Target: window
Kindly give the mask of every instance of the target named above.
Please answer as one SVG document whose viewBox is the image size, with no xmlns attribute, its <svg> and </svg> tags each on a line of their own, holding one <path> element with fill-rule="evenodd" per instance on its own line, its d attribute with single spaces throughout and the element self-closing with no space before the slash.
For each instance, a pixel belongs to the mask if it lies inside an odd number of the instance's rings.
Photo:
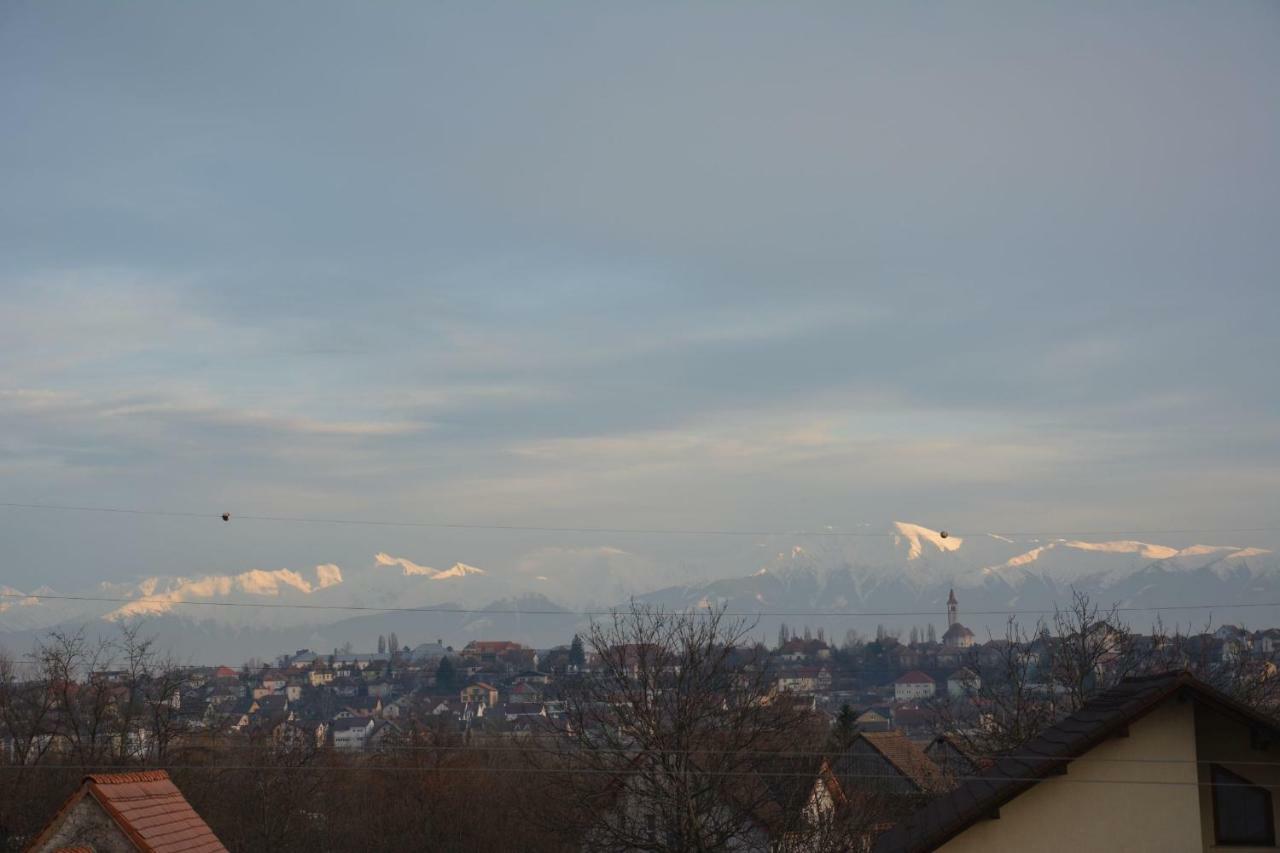
<svg viewBox="0 0 1280 853">
<path fill-rule="evenodd" d="M 1275 834 L 1271 793 L 1268 789 L 1256 786 L 1248 780 L 1217 765 L 1212 765 L 1211 770 L 1214 816 L 1215 840 L 1220 845 L 1245 845 L 1271 847 L 1275 845 Z"/>
</svg>

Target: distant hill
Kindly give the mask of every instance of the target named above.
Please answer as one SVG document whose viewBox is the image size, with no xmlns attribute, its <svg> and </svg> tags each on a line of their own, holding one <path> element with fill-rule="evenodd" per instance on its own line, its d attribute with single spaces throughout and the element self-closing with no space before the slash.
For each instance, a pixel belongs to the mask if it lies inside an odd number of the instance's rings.
<svg viewBox="0 0 1280 853">
<path fill-rule="evenodd" d="M 954 587 L 960 600 L 960 620 L 981 636 L 1002 630 L 1007 610 L 1051 611 L 1077 587 L 1105 606 L 1176 608 L 1194 604 L 1251 605 L 1240 609 L 1167 610 L 1163 621 L 1201 628 L 1208 620 L 1258 626 L 1280 625 L 1280 608 L 1256 606 L 1280 601 L 1280 559 L 1270 550 L 1240 546 L 1197 545 L 1183 548 L 1130 540 L 1013 539 L 992 534 L 960 537 L 901 521 L 885 530 L 847 537 L 801 535 L 763 538 L 729 561 L 743 566 L 742 573 L 710 581 L 639 591 L 638 600 L 673 608 L 720 606 L 737 613 L 759 613 L 758 636 L 771 642 L 779 624 L 822 626 L 837 641 L 851 628 L 867 636 L 880 624 L 900 628 L 931 623 L 945 629 L 945 600 Z M 56 626 L 111 629 L 112 622 L 142 620 L 178 656 L 202 662 L 238 662 L 248 657 L 268 658 L 306 646 L 321 652 L 349 643 L 358 648 L 374 648 L 378 635 L 393 631 L 408 645 L 439 638 L 452 645 L 480 638 L 507 638 L 543 647 L 565 643 L 590 620 L 575 612 L 611 589 L 611 603 L 625 604 L 624 588 L 642 582 L 641 557 L 603 548 L 564 552 L 564 573 L 554 558 L 542 562 L 537 576 L 504 574 L 461 563 L 439 570 L 379 552 L 368 566 L 348 569 L 325 563 L 308 572 L 278 569 L 196 577 L 158 576 L 122 584 L 105 583 L 55 599 L 56 591 L 0 589 L 0 644 L 20 654 L 42 632 Z M 1145 629 L 1155 611 L 1129 613 L 1129 622 Z M 384 612 L 388 608 L 438 608 L 433 612 Z M 869 613 L 862 616 L 819 615 L 835 611 Z M 1020 617 L 1028 625 L 1036 620 L 1034 612 Z"/>
</svg>

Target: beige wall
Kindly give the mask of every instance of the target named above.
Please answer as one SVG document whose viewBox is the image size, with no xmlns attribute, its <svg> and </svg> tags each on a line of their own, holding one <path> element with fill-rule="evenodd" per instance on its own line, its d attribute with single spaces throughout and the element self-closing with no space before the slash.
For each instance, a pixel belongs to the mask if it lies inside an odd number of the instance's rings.
<svg viewBox="0 0 1280 853">
<path fill-rule="evenodd" d="M 1007 851 L 1032 851 L 1072 853 L 1083 851 L 1160 851 L 1169 853 L 1203 851 L 1198 787 L 1189 785 L 1111 784 L 1126 781 L 1197 781 L 1195 713 L 1193 703 L 1170 700 L 1130 727 L 1129 737 L 1111 739 L 1070 764 L 1066 776 L 1049 778 L 999 809 L 999 819 L 980 821 L 939 849 L 951 853 Z M 1098 759 L 1158 758 L 1181 759 L 1187 763 L 1127 763 Z"/>
<path fill-rule="evenodd" d="M 1198 757 L 1201 762 L 1212 762 L 1220 765 L 1242 777 L 1258 784 L 1280 786 L 1280 766 L 1263 766 L 1257 762 L 1280 762 L 1280 745 L 1257 744 L 1264 749 L 1254 749 L 1248 726 L 1233 718 L 1200 706 L 1197 710 L 1196 722 Z M 1229 850 L 1233 853 L 1247 853 L 1251 850 L 1276 848 L 1252 848 L 1236 846 L 1219 848 L 1214 847 L 1212 799 L 1211 790 L 1208 785 L 1211 779 L 1209 763 L 1201 763 L 1199 767 L 1200 781 L 1200 805 L 1202 842 L 1205 850 Z M 1280 816 L 1280 790 L 1272 788 L 1273 813 Z"/>
</svg>

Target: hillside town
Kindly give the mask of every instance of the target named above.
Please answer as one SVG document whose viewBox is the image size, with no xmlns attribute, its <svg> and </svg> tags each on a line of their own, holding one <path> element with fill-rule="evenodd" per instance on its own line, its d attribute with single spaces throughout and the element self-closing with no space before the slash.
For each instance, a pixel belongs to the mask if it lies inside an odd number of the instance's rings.
<svg viewBox="0 0 1280 853">
<path fill-rule="evenodd" d="M 44 769 L 91 770 L 86 790 L 110 792 L 136 774 L 142 786 L 173 789 L 166 766 L 179 776 L 238 765 L 247 755 L 264 772 L 406 769 L 431 754 L 435 772 L 482 768 L 492 776 L 533 772 L 601 771 L 628 790 L 635 763 L 663 758 L 673 748 L 652 727 L 677 729 L 678 708 L 700 694 L 704 745 L 683 734 L 684 752 L 734 744 L 716 729 L 742 707 L 753 748 L 767 755 L 762 765 L 745 746 L 734 746 L 732 768 L 709 772 L 760 780 L 744 823 L 725 830 L 726 849 L 867 850 L 894 843 L 931 804 L 1001 766 L 1000 762 L 1110 695 L 1151 683 L 1170 691 L 1197 690 L 1266 721 L 1275 710 L 1280 630 L 1247 631 L 1230 625 L 1194 635 L 1136 634 L 1086 600 L 1037 631 L 981 641 L 961 621 L 960 603 L 952 593 L 941 637 L 930 625 L 903 640 L 882 629 L 865 639 L 850 630 L 839 646 L 821 631 L 782 629 L 774 647 L 720 642 L 742 633 L 687 634 L 705 620 L 644 611 L 631 614 L 635 630 L 601 630 L 551 649 L 533 649 L 505 639 L 472 640 L 455 649 L 441 638 L 409 645 L 390 633 L 372 651 L 298 649 L 269 663 L 170 668 L 137 630 L 124 631 L 112 668 L 75 670 L 96 658 L 82 636 L 54 636 L 21 667 L 9 659 L 0 700 L 0 756 L 15 775 Z M 601 806 L 566 839 L 552 832 L 528 849 L 645 849 L 627 823 L 625 803 Z M 61 813 L 46 826 L 10 811 L 0 816 L 9 843 L 31 844 L 35 833 L 78 824 Z M 726 673 L 732 678 L 704 694 L 681 679 L 682 670 L 705 670 L 710 683 Z M 653 804 L 642 806 L 654 837 L 673 832 Z M 657 642 L 643 631 L 672 624 L 685 646 Z M 663 709 L 646 725 L 636 708 L 648 703 Z M 308 823 L 302 803 L 290 802 L 295 819 Z M 733 788 L 716 793 L 737 802 L 744 794 Z M 320 825 L 295 830 L 296 838 L 310 838 Z"/>
</svg>

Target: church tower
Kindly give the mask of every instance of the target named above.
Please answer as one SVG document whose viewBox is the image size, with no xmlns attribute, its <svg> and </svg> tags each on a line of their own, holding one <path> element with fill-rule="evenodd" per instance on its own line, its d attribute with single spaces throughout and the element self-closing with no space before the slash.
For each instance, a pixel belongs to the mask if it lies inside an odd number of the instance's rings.
<svg viewBox="0 0 1280 853">
<path fill-rule="evenodd" d="M 947 604 L 948 620 L 948 627 L 958 624 L 958 603 L 952 587 Z"/>
</svg>

